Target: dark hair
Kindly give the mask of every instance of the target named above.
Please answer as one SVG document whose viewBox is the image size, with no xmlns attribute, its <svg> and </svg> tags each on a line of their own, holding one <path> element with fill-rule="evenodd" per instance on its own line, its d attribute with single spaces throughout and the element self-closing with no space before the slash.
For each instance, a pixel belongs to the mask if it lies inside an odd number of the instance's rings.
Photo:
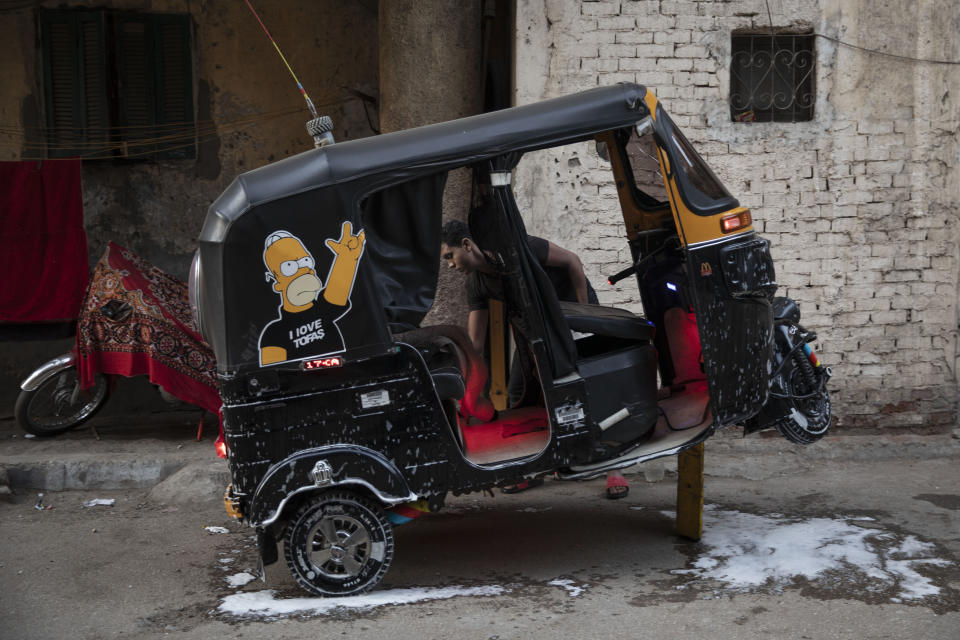
<svg viewBox="0 0 960 640">
<path fill-rule="evenodd" d="M 442 226 L 441 233 L 441 242 L 450 247 L 461 246 L 463 239 L 470 239 L 473 243 L 473 239 L 468 228 L 467 224 L 459 220 L 454 219 L 447 222 Z"/>
</svg>

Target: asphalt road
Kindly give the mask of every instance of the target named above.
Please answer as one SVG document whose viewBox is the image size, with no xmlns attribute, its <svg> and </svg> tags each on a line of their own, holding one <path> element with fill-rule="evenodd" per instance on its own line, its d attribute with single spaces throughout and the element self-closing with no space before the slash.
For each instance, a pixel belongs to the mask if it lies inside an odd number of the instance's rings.
<svg viewBox="0 0 960 640">
<path fill-rule="evenodd" d="M 857 462 L 824 461 L 813 469 L 773 471 L 760 480 L 707 477 L 707 533 L 699 544 L 673 536 L 674 476 L 652 485 L 633 474 L 630 497 L 617 502 L 601 499 L 602 481 L 575 483 L 548 481 L 545 486 L 520 495 L 490 497 L 477 494 L 450 499 L 445 510 L 396 529 L 396 556 L 379 589 L 351 607 L 329 608 L 329 601 L 307 600 L 290 579 L 282 562 L 267 569 L 268 585 L 259 580 L 233 587 L 227 579 L 255 569 L 256 555 L 251 531 L 227 518 L 220 503 L 179 491 L 180 500 L 162 499 L 163 491 L 113 490 L 46 492 L 38 509 L 36 491 L 19 490 L 13 502 L 0 505 L 0 638 L 22 640 L 37 638 L 362 638 L 595 638 L 938 638 L 956 640 L 960 633 L 960 468 L 956 459 Z M 769 574 L 764 582 L 738 583 L 748 568 L 775 560 L 823 565 L 817 575 Z M 223 609 L 243 605 L 237 594 L 295 612 L 230 614 Z M 440 599 L 441 589 L 455 586 L 470 594 Z M 114 506 L 81 506 L 92 498 L 115 498 Z M 413 602 L 375 606 L 376 599 Z M 736 549 L 724 546 L 732 539 L 744 542 Z M 212 533 L 207 526 L 224 527 L 228 533 Z"/>
</svg>

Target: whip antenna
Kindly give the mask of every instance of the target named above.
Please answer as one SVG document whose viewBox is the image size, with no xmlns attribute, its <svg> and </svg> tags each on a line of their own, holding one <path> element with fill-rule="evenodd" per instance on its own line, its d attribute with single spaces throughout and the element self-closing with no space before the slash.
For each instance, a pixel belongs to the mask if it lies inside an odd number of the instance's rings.
<svg viewBox="0 0 960 640">
<path fill-rule="evenodd" d="M 307 131 L 313 138 L 317 148 L 333 143 L 334 139 L 332 134 L 333 124 L 332 119 L 328 116 L 319 116 L 313 103 L 302 84 L 297 77 L 274 39 L 249 0 L 244 0 L 275 49 L 297 85 L 306 102 L 313 119 L 309 120 L 306 125 Z"/>
</svg>

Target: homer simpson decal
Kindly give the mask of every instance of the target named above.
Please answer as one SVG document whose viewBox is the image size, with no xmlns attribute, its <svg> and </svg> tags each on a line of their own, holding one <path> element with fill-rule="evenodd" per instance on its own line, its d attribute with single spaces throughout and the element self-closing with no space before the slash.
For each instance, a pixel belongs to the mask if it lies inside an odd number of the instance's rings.
<svg viewBox="0 0 960 640">
<path fill-rule="evenodd" d="M 314 258 L 299 239 L 287 231 L 276 231 L 268 235 L 265 241 L 263 259 L 267 269 L 267 280 L 273 282 L 273 288 L 281 297 L 282 303 L 278 309 L 279 317 L 265 326 L 259 338 L 260 365 L 263 366 L 338 353 L 345 350 L 343 338 L 337 323 L 349 310 L 352 290 L 365 241 L 364 230 L 354 236 L 350 221 L 344 221 L 339 240 L 328 239 L 325 244 L 335 256 L 325 283 L 321 283 L 316 273 Z"/>
</svg>

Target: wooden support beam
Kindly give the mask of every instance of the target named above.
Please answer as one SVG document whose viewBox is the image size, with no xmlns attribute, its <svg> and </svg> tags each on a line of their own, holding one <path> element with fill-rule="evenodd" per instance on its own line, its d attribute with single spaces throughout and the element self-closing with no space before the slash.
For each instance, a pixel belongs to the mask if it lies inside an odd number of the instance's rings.
<svg viewBox="0 0 960 640">
<path fill-rule="evenodd" d="M 693 447 L 686 449 L 678 455 L 678 469 L 676 515 L 676 522 L 677 534 L 694 541 L 700 540 L 703 531 L 704 449 L 705 444 L 701 443 Z"/>
<path fill-rule="evenodd" d="M 497 411 L 502 411 L 508 408 L 507 385 L 507 353 L 504 306 L 501 300 L 490 299 L 488 303 L 489 333 L 488 343 L 490 356 L 490 399 Z"/>
</svg>

